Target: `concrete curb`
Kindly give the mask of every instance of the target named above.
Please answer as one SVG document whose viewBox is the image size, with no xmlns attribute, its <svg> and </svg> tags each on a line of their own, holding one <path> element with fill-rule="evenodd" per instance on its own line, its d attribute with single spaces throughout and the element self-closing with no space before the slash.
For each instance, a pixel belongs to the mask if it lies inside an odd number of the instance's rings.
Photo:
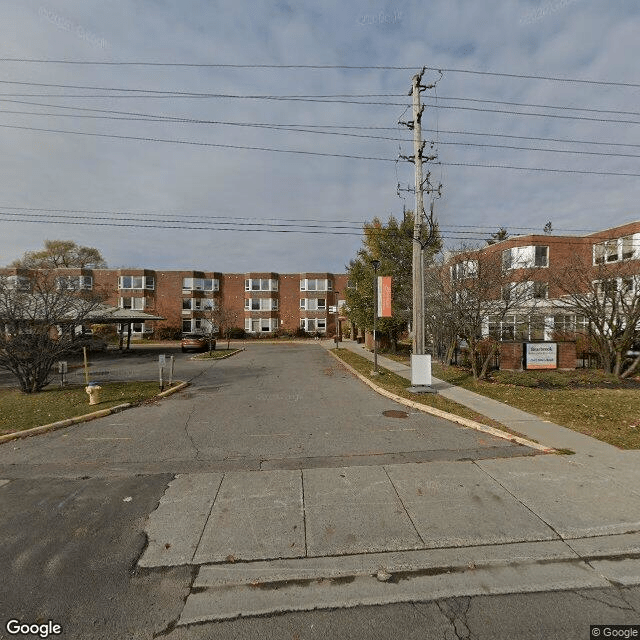
<svg viewBox="0 0 640 640">
<path fill-rule="evenodd" d="M 534 442 L 522 437 L 513 435 L 495 428 L 481 424 L 472 420 L 453 414 L 419 403 L 415 402 L 392 393 L 378 386 L 373 382 L 361 374 L 337 355 L 330 350 L 326 350 L 353 374 L 368 386 L 381 395 L 393 400 L 398 403 L 420 411 L 425 412 L 461 425 L 482 432 L 532 448 L 545 453 L 554 453 L 555 449 Z"/>
<path fill-rule="evenodd" d="M 17 432 L 5 434 L 0 436 L 0 444 L 13 440 L 24 438 L 55 430 L 107 416 L 116 413 L 123 411 L 134 406 L 132 403 L 125 403 L 110 408 L 101 410 L 48 424 Z M 181 382 L 177 386 L 160 393 L 150 399 L 166 397 L 183 389 L 190 384 L 187 382 Z"/>
<path fill-rule="evenodd" d="M 209 360 L 215 361 L 218 360 L 223 360 L 231 357 L 247 349 L 243 347 L 236 350 L 230 353 L 219 358 L 208 358 L 195 356 L 188 359 L 194 361 L 201 361 L 205 362 Z"/>
</svg>

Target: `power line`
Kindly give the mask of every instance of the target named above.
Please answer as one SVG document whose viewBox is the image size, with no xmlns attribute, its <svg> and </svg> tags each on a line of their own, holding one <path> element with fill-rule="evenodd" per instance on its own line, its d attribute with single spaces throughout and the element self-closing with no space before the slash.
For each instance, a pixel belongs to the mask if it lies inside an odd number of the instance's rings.
<svg viewBox="0 0 640 640">
<path fill-rule="evenodd" d="M 472 167 L 493 168 L 541 172 L 564 173 L 598 175 L 624 176 L 629 177 L 640 177 L 640 173 L 610 172 L 604 172 L 588 170 L 559 169 L 553 168 L 527 167 L 508 165 L 485 164 L 477 163 L 451 162 L 437 162 L 434 164 L 440 164 L 446 166 L 459 166 Z"/>
<path fill-rule="evenodd" d="M 616 146 L 640 148 L 640 144 L 608 142 L 561 138 L 553 138 L 530 136 L 523 136 L 507 134 L 454 130 L 444 130 L 440 129 L 438 133 L 444 133 L 460 135 L 479 136 L 497 137 L 537 141 L 560 142 L 575 144 L 588 144 L 593 145 Z M 436 129 L 423 129 L 423 131 L 436 132 Z"/>
<path fill-rule="evenodd" d="M 281 149 L 265 147 L 234 145 L 172 139 L 153 138 L 149 137 L 94 133 L 65 130 L 42 128 L 0 124 L 0 128 L 36 131 L 42 132 L 57 133 L 114 139 L 119 139 L 176 144 L 206 147 L 222 148 L 242 150 L 252 150 L 307 155 L 323 157 L 335 157 L 375 161 L 392 162 L 396 162 L 396 159 L 367 156 L 363 156 L 306 151 L 302 150 Z"/>
<path fill-rule="evenodd" d="M 292 69 L 341 70 L 415 70 L 423 65 L 409 66 L 369 65 L 327 65 L 295 64 L 247 64 L 225 63 L 194 63 L 172 62 L 134 61 L 108 61 L 32 58 L 0 57 L 0 62 L 43 64 L 53 64 L 99 66 L 127 66 L 160 67 L 224 68 L 236 69 Z M 573 83 L 608 86 L 614 86 L 638 88 L 640 83 L 596 80 L 592 79 L 498 72 L 456 68 L 434 67 L 424 66 L 429 71 L 501 77 L 519 79 L 540 80 L 564 83 Z"/>
<path fill-rule="evenodd" d="M 35 106 L 49 107 L 59 109 L 84 111 L 133 116 L 137 119 L 154 119 L 181 122 L 189 122 L 235 126 L 274 128 L 286 129 L 290 127 L 294 130 L 303 127 L 307 129 L 328 129 L 375 130 L 398 131 L 397 127 L 350 125 L 345 125 L 294 123 L 271 123 L 223 121 L 196 119 L 162 114 L 151 114 L 147 113 L 64 105 L 28 101 L 0 99 L 0 102 L 5 102 Z M 574 144 L 583 144 L 640 148 L 640 144 L 609 142 L 561 138 L 551 138 L 535 136 L 523 136 L 507 134 L 458 130 L 434 129 L 424 128 L 423 131 L 460 135 L 498 137 L 513 139 L 569 143 Z M 399 140 L 401 139 L 389 138 L 391 140 Z"/>
<path fill-rule="evenodd" d="M 576 107 L 565 105 L 554 105 L 505 101 L 464 97 L 449 97 L 439 96 L 439 100 L 474 102 L 515 106 L 519 106 L 535 108 L 543 108 L 563 110 L 591 112 L 598 113 L 607 113 L 623 115 L 633 115 L 640 116 L 640 112 L 630 111 L 613 110 Z M 435 100 L 437 96 L 426 95 L 425 97 L 429 99 Z"/>
<path fill-rule="evenodd" d="M 108 218 L 101 219 L 72 216 L 38 216 L 34 214 L 27 214 L 31 219 L 21 214 L 16 214 L 0 212 L 0 221 L 41 224 L 53 224 L 82 226 L 169 230 L 173 232 L 177 230 L 188 231 L 206 231 L 229 232 L 293 233 L 321 235 L 333 235 L 361 237 L 365 231 L 336 231 L 333 225 L 320 229 L 284 229 L 267 227 L 258 229 L 235 226 L 210 226 L 186 224 L 182 222 L 178 224 L 147 224 L 148 220 L 136 220 L 124 222 L 118 219 Z M 544 238 L 546 245 L 560 244 L 564 246 L 584 246 L 595 239 L 586 238 L 582 239 L 567 237 L 548 236 Z M 452 232 L 448 234 L 439 234 L 442 240 L 486 242 L 488 233 L 479 233 L 474 236 L 460 235 L 465 232 Z M 381 228 L 379 229 L 368 229 L 367 233 L 391 233 L 391 229 Z M 525 237 L 527 235 L 513 233 L 506 240 Z M 544 236 L 543 232 L 534 235 Z"/>
<path fill-rule="evenodd" d="M 234 220 L 256 220 L 256 217 L 241 217 L 234 214 L 226 216 L 197 214 L 183 211 L 175 211 L 168 213 L 154 210 L 150 211 L 74 209 L 14 206 L 0 204 L 0 210 L 76 214 L 95 214 L 116 216 L 121 215 L 180 217 L 181 220 L 186 218 Z M 344 218 L 338 219 L 278 218 L 269 218 L 261 221 L 261 223 L 280 222 L 304 223 L 309 222 L 330 224 L 337 223 L 348 223 L 360 226 L 370 225 L 372 221 L 360 220 L 348 220 Z M 511 225 L 472 225 L 438 224 L 439 229 L 477 229 L 486 231 L 475 233 L 484 233 L 488 231 L 494 232 L 498 226 L 513 231 L 540 231 L 539 227 L 515 227 Z M 556 230 L 589 233 L 594 233 L 595 229 L 576 229 L 558 228 Z"/>
<path fill-rule="evenodd" d="M 254 123 L 238 123 L 189 118 L 172 117 L 164 116 L 136 117 L 99 115 L 39 112 L 10 110 L 0 110 L 0 114 L 32 115 L 50 117 L 59 117 L 141 122 L 151 122 L 173 124 L 206 124 L 260 128 L 277 131 L 306 133 L 375 140 L 383 140 L 409 143 L 411 140 L 404 138 L 340 132 L 336 131 L 325 131 L 318 129 L 309 129 L 295 126 L 273 125 Z M 632 154 L 605 152 L 593 152 L 581 150 L 569 150 L 494 144 L 451 141 L 440 141 L 435 144 L 458 146 L 518 150 L 580 155 L 586 155 L 606 157 L 617 157 L 640 158 L 639 154 Z"/>
<path fill-rule="evenodd" d="M 123 139 L 128 140 L 198 146 L 203 147 L 223 148 L 241 150 L 252 150 L 307 155 L 322 157 L 335 157 L 397 163 L 397 159 L 371 156 L 362 156 L 347 154 L 340 154 L 276 148 L 225 144 L 183 140 L 95 133 L 55 129 L 0 124 L 0 128 L 56 133 L 115 139 Z M 517 166 L 507 165 L 499 165 L 472 163 L 436 162 L 435 164 L 446 166 L 461 166 L 508 169 L 541 172 L 601 175 L 635 177 L 640 177 L 640 174 L 634 173 L 600 171 Z"/>
</svg>

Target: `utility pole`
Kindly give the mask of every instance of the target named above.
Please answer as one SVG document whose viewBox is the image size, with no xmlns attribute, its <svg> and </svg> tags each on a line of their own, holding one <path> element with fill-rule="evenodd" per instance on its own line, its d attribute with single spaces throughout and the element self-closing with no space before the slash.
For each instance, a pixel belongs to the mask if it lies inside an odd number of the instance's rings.
<svg viewBox="0 0 640 640">
<path fill-rule="evenodd" d="M 420 92 L 427 88 L 420 84 L 425 70 L 424 67 L 421 72 L 415 75 L 412 81 L 413 112 L 414 150 L 415 178 L 415 197 L 416 203 L 414 217 L 412 268 L 412 278 L 413 298 L 412 321 L 413 338 L 412 343 L 414 355 L 421 355 L 425 354 L 424 331 L 424 318 L 422 312 L 424 305 L 424 288 L 421 280 L 422 272 L 422 252 L 419 240 L 421 233 L 423 210 L 423 195 L 422 156 L 424 148 L 421 132 L 421 119 L 424 107 L 420 103 Z"/>
<path fill-rule="evenodd" d="M 415 201 L 412 264 L 412 288 L 413 292 L 412 319 L 412 355 L 411 362 L 412 390 L 423 392 L 431 392 L 431 356 L 425 353 L 425 327 L 424 314 L 425 310 L 424 279 L 424 249 L 431 239 L 433 232 L 433 208 L 431 208 L 430 233 L 427 241 L 423 241 L 423 217 L 425 213 L 423 199 L 424 192 L 423 169 L 423 161 L 435 160 L 436 156 L 423 157 L 426 142 L 422 140 L 421 127 L 421 120 L 424 108 L 420 100 L 420 92 L 435 87 L 435 83 L 428 85 L 421 84 L 426 67 L 412 78 L 412 87 L 409 93 L 413 100 L 413 120 L 404 124 L 414 131 L 414 153 L 412 157 L 399 156 L 414 163 L 415 167 Z M 429 185 L 429 192 L 433 191 Z"/>
</svg>

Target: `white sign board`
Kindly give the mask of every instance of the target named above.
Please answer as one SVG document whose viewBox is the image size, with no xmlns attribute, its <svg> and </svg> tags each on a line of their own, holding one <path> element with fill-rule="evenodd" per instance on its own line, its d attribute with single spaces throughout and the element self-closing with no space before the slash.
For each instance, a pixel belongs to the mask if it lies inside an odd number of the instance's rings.
<svg viewBox="0 0 640 640">
<path fill-rule="evenodd" d="M 557 369 L 557 343 L 525 343 L 525 365 L 527 370 L 544 369 Z"/>
<path fill-rule="evenodd" d="M 161 367 L 165 366 L 166 362 L 166 355 L 164 354 L 160 354 L 159 357 L 159 364 Z"/>
</svg>

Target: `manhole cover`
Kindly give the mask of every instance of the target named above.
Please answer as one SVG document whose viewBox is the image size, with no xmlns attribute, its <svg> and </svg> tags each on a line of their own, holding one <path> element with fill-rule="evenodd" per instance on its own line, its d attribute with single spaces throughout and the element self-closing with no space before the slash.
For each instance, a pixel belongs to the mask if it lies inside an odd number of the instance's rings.
<svg viewBox="0 0 640 640">
<path fill-rule="evenodd" d="M 398 418 L 408 418 L 408 413 L 404 411 L 398 410 L 385 410 L 387 411 L 383 411 L 383 415 L 387 417 Z"/>
</svg>

